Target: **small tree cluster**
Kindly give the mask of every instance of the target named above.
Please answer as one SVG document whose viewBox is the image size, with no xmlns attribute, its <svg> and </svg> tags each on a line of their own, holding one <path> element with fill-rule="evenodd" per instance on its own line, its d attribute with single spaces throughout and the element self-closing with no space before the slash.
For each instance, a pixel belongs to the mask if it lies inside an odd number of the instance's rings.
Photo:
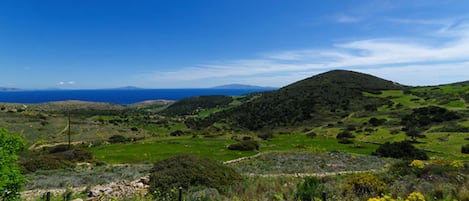
<svg viewBox="0 0 469 201">
<path fill-rule="evenodd" d="M 376 151 L 371 154 L 383 157 L 399 158 L 412 159 L 427 160 L 428 158 L 427 154 L 425 152 L 414 147 L 410 142 L 406 141 L 401 141 L 403 142 L 395 142 L 391 143 L 387 142 L 386 143 L 379 146 Z"/>
</svg>

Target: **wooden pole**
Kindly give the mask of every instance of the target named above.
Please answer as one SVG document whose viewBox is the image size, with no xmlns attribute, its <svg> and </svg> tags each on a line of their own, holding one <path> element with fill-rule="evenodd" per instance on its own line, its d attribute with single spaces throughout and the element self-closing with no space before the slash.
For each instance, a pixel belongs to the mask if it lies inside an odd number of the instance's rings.
<svg viewBox="0 0 469 201">
<path fill-rule="evenodd" d="M 68 149 L 71 149 L 71 114 L 69 110 L 68 113 Z"/>
<path fill-rule="evenodd" d="M 177 200 L 182 201 L 182 187 L 179 187 L 179 199 Z"/>
</svg>

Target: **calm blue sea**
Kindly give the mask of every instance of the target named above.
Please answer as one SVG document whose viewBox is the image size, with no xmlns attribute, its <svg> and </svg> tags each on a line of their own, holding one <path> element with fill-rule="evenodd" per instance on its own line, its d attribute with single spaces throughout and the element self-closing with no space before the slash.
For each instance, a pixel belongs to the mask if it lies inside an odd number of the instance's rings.
<svg viewBox="0 0 469 201">
<path fill-rule="evenodd" d="M 178 100 L 192 96 L 209 95 L 242 95 L 261 91 L 263 90 L 249 89 L 139 89 L 137 90 L 46 90 L 24 91 L 16 91 L 0 92 L 0 102 L 17 103 L 41 103 L 55 101 L 76 100 L 98 102 L 105 102 L 119 104 L 130 104 L 143 101 L 150 100 L 164 99 L 167 100 Z"/>
</svg>

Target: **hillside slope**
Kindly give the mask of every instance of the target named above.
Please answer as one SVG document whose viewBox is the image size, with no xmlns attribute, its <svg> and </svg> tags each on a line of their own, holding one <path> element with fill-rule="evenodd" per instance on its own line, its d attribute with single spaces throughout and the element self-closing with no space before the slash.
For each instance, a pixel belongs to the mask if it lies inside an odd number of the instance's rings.
<svg viewBox="0 0 469 201">
<path fill-rule="evenodd" d="M 363 110 L 366 108 L 376 108 L 383 104 L 382 100 L 378 98 L 362 96 L 364 92 L 373 93 L 380 93 L 380 90 L 402 89 L 406 88 L 405 86 L 370 75 L 360 73 L 351 71 L 339 70 L 334 70 L 305 79 L 284 87 L 278 90 L 264 93 L 258 98 L 232 109 L 212 115 L 211 118 L 204 120 L 203 125 L 207 125 L 213 122 L 223 119 L 230 120 L 234 126 L 255 130 L 284 126 L 294 125 L 309 121 L 322 121 L 328 118 L 334 118 L 346 115 L 352 111 Z"/>
</svg>

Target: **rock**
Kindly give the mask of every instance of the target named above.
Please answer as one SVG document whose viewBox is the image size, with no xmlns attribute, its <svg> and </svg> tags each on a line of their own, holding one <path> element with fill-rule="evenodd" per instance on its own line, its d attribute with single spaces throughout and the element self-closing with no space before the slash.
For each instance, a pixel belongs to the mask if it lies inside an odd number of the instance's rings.
<svg viewBox="0 0 469 201">
<path fill-rule="evenodd" d="M 97 197 L 101 195 L 101 191 L 98 189 L 93 189 L 89 191 L 88 196 L 89 197 Z"/>
<path fill-rule="evenodd" d="M 140 178 L 140 182 L 144 184 L 145 185 L 149 185 L 150 181 L 150 177 L 149 176 L 145 176 L 145 177 Z"/>
<path fill-rule="evenodd" d="M 110 187 L 105 187 L 105 188 L 101 190 L 104 194 L 109 195 L 113 192 L 113 189 Z"/>
</svg>

